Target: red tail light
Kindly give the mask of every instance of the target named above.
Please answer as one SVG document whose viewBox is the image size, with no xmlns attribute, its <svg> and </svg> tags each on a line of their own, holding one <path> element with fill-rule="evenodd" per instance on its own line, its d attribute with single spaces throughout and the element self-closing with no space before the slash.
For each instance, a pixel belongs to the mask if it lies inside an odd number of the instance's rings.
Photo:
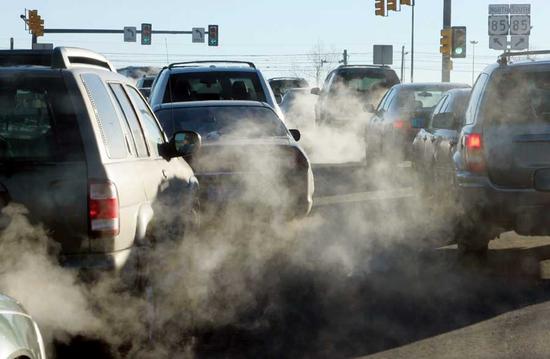
<svg viewBox="0 0 550 359">
<path fill-rule="evenodd" d="M 484 172 L 486 167 L 485 162 L 483 155 L 483 139 L 481 134 L 477 133 L 472 133 L 464 136 L 464 142 L 466 150 L 465 155 L 466 162 L 468 170 L 475 172 Z"/>
<path fill-rule="evenodd" d="M 119 205 L 117 191 L 115 185 L 108 181 L 100 181 L 90 183 L 89 188 L 88 208 L 89 212 L 90 231 L 97 236 L 115 236 L 119 234 Z"/>
<path fill-rule="evenodd" d="M 410 129 L 411 127 L 411 125 L 409 121 L 401 120 L 395 120 L 397 121 L 393 122 L 393 127 L 396 129 Z"/>
</svg>

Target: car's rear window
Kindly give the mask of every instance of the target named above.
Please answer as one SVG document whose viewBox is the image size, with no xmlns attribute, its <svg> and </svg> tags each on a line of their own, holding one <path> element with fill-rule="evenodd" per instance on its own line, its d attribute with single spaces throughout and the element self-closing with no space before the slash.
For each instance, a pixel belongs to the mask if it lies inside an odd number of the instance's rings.
<svg viewBox="0 0 550 359">
<path fill-rule="evenodd" d="M 352 90 L 363 91 L 367 91 L 377 84 L 389 87 L 399 82 L 395 74 L 391 71 L 384 69 L 372 68 L 374 69 L 351 69 L 339 71 L 336 76 L 335 80 L 333 83 L 334 88 L 342 86 Z"/>
<path fill-rule="evenodd" d="M 253 72 L 231 71 L 223 72 L 219 71 L 211 72 L 198 72 L 171 74 L 163 99 L 163 103 L 214 100 L 246 100 L 266 102 L 266 96 L 262 88 L 257 74 Z"/>
<path fill-rule="evenodd" d="M 406 112 L 413 111 L 430 111 L 435 107 L 446 91 L 442 89 L 432 90 L 434 89 L 403 89 L 396 96 L 390 106 L 390 111 Z"/>
<path fill-rule="evenodd" d="M 517 123 L 546 122 L 550 122 L 550 69 L 544 70 L 529 71 L 525 70 L 515 70 L 503 72 L 495 74 L 490 83 L 487 90 L 487 96 L 483 106 L 483 113 L 485 118 L 490 122 Z"/>
<path fill-rule="evenodd" d="M 194 131 L 200 134 L 206 139 L 216 139 L 222 137 L 255 138 L 256 137 L 274 137 L 287 135 L 287 131 L 285 126 L 271 109 L 259 107 L 229 106 L 217 107 L 196 107 L 169 109 L 160 110 L 156 113 L 163 128 L 170 138 L 176 132 L 186 130 Z"/>
<path fill-rule="evenodd" d="M 73 106 L 62 77 L 56 76 L 45 76 L 37 77 L 30 74 L 7 74 L 0 77 L 0 160 L 5 161 L 15 160 L 44 161 L 80 159 L 83 157 L 82 142 Z"/>
</svg>

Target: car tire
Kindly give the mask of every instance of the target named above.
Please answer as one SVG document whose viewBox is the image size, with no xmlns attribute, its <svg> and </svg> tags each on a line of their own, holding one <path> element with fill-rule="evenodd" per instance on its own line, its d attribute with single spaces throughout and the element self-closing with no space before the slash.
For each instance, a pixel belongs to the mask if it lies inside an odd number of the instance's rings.
<svg viewBox="0 0 550 359">
<path fill-rule="evenodd" d="M 492 237 L 491 232 L 484 230 L 473 230 L 468 230 L 459 232 L 456 239 L 458 248 L 458 252 L 460 256 L 469 255 L 486 255 L 488 251 L 488 245 Z"/>
</svg>

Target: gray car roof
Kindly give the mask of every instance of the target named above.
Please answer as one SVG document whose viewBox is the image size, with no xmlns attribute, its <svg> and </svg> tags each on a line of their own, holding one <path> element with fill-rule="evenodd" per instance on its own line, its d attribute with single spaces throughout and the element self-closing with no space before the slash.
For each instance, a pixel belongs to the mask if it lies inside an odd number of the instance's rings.
<svg viewBox="0 0 550 359">
<path fill-rule="evenodd" d="M 447 89 L 466 88 L 470 88 L 471 86 L 467 84 L 459 83 L 448 83 L 428 82 L 419 82 L 415 83 L 399 84 L 393 86 L 396 87 L 406 89 L 424 89 L 428 88 L 439 89 Z"/>
</svg>

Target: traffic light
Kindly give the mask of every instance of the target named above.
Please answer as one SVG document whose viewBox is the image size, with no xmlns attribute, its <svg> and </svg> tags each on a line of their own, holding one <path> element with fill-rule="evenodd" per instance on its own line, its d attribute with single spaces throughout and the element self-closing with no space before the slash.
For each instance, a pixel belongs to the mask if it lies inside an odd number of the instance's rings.
<svg viewBox="0 0 550 359">
<path fill-rule="evenodd" d="M 398 11 L 398 0 L 387 0 L 387 7 L 388 11 Z"/>
<path fill-rule="evenodd" d="M 441 53 L 448 56 L 451 55 L 452 37 L 452 29 L 450 28 L 445 28 L 441 30 L 440 47 L 440 53 Z"/>
<path fill-rule="evenodd" d="M 218 35 L 219 37 L 218 25 L 209 25 L 208 28 L 208 36 L 209 34 L 208 45 L 211 46 L 218 46 L 219 44 L 219 40 Z"/>
<path fill-rule="evenodd" d="M 452 50 L 451 57 L 456 58 L 465 58 L 466 56 L 467 43 L 466 42 L 466 27 L 462 26 L 452 27 Z"/>
<path fill-rule="evenodd" d="M 145 23 L 141 23 L 141 44 L 144 45 L 151 45 L 152 41 L 152 24 Z"/>
<path fill-rule="evenodd" d="M 400 0 L 400 4 L 403 5 L 414 6 L 414 0 Z"/>
<path fill-rule="evenodd" d="M 28 25 L 31 32 L 34 36 L 43 36 L 44 34 L 44 22 L 38 14 L 37 10 L 29 10 L 28 13 Z"/>
<path fill-rule="evenodd" d="M 385 16 L 387 15 L 386 6 L 386 0 L 375 0 L 375 15 L 378 16 Z"/>
</svg>

